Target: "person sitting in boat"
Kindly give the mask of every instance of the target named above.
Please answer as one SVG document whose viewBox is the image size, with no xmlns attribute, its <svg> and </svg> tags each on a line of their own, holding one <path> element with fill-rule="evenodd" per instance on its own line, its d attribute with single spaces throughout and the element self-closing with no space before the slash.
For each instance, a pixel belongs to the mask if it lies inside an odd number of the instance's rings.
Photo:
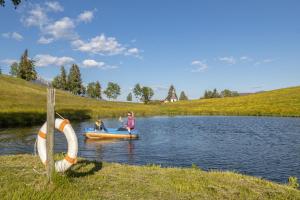
<svg viewBox="0 0 300 200">
<path fill-rule="evenodd" d="M 129 133 L 130 135 L 131 133 L 131 129 L 132 131 L 135 127 L 135 120 L 133 112 L 128 112 L 127 115 L 127 122 L 124 126 L 124 127 L 119 128 L 118 131 L 126 131 L 126 129 Z"/>
<path fill-rule="evenodd" d="M 102 131 L 103 129 L 106 133 L 107 131 L 107 130 L 105 126 L 103 121 L 101 120 L 97 120 L 95 123 L 95 130 Z"/>
</svg>

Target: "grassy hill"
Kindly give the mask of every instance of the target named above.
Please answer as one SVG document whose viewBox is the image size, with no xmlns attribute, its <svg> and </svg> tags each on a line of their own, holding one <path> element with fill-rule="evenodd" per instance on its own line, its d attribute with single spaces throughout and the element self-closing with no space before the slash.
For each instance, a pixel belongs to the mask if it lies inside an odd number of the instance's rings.
<svg viewBox="0 0 300 200">
<path fill-rule="evenodd" d="M 38 158 L 30 155 L 15 155 L 13 156 L 0 156 L 0 193 L 1 199 L 73 199 L 71 200 L 89 199 L 170 199 L 174 200 L 179 199 L 270 199 L 274 200 L 278 199 L 300 199 L 300 191 L 289 186 L 275 183 L 257 178 L 243 175 L 231 172 L 212 171 L 208 172 L 195 168 L 162 168 L 156 165 L 142 166 L 134 166 L 110 163 L 102 163 L 84 160 L 81 160 L 66 173 L 63 175 L 56 175 L 52 185 L 47 185 L 44 167 Z"/>
<path fill-rule="evenodd" d="M 57 90 L 56 97 L 56 110 L 64 116 L 70 119 L 80 119 L 96 117 L 117 117 L 125 114 L 129 110 L 134 111 L 137 116 L 162 115 L 239 115 L 270 116 L 291 116 L 300 117 L 300 86 L 276 90 L 244 96 L 215 99 L 206 99 L 200 100 L 182 101 L 174 103 L 160 104 L 152 104 L 146 105 L 138 103 L 129 103 L 119 102 L 101 101 L 84 97 L 75 96 L 65 91 Z M 34 124 L 43 122 L 46 117 L 46 88 L 42 86 L 19 79 L 4 75 L 0 75 L 0 126 L 20 125 Z"/>
</svg>

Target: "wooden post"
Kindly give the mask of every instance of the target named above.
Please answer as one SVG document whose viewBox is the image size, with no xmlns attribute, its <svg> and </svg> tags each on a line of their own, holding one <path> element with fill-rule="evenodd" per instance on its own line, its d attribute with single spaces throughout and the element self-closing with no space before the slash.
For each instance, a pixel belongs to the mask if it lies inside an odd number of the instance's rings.
<svg viewBox="0 0 300 200">
<path fill-rule="evenodd" d="M 46 138 L 47 158 L 47 162 L 46 166 L 48 182 L 52 182 L 52 177 L 54 170 L 54 160 L 53 156 L 54 138 L 55 118 L 55 89 L 51 87 L 52 88 L 47 88 L 47 131 Z"/>
</svg>

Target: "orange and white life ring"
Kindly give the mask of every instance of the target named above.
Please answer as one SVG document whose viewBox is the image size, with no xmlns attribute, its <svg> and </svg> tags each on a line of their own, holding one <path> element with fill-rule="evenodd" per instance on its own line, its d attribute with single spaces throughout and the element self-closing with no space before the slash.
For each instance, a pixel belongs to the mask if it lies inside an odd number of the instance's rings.
<svg viewBox="0 0 300 200">
<path fill-rule="evenodd" d="M 62 160 L 56 161 L 55 164 L 55 168 L 57 172 L 63 172 L 70 168 L 71 166 L 77 162 L 78 144 L 77 136 L 76 135 L 70 123 L 67 119 L 61 119 L 57 118 L 56 120 L 55 118 L 55 128 L 64 133 L 68 143 L 68 151 L 66 157 Z M 39 131 L 38 135 L 37 144 L 38 153 L 41 160 L 45 165 L 46 163 L 47 158 L 46 151 L 46 141 L 47 127 L 47 123 L 46 121 Z"/>
</svg>

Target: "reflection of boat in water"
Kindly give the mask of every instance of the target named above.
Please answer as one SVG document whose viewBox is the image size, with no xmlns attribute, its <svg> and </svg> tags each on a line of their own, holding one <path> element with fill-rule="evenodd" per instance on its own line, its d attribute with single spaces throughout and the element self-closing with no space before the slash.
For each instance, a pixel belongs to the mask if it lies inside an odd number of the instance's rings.
<svg viewBox="0 0 300 200">
<path fill-rule="evenodd" d="M 86 138 L 85 141 L 86 144 L 99 145 L 97 144 L 102 145 L 116 143 L 124 141 L 125 140 L 116 139 L 112 139 L 98 140 Z"/>
<path fill-rule="evenodd" d="M 137 139 L 138 137 L 137 131 L 136 130 L 132 130 L 131 134 L 128 133 L 128 131 L 120 131 L 117 129 L 113 128 L 109 128 L 108 127 L 107 132 L 102 131 L 98 131 L 92 128 L 89 128 L 85 130 L 85 137 L 89 139 Z"/>
</svg>

